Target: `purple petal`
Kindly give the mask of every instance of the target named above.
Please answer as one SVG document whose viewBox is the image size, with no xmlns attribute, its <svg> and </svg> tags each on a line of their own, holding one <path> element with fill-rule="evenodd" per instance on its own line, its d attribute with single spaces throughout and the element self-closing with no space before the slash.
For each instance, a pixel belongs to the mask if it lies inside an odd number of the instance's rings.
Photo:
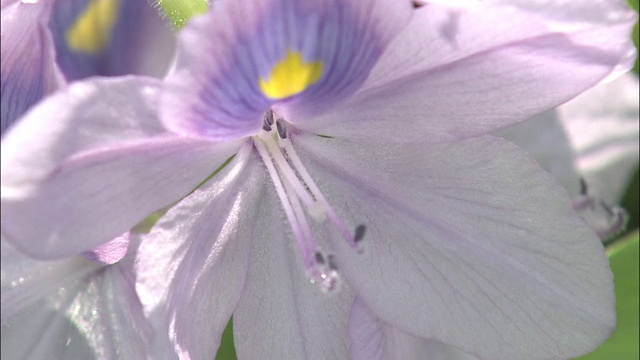
<svg viewBox="0 0 640 360">
<path fill-rule="evenodd" d="M 405 331 L 424 338 L 433 338 L 452 345 L 481 358 L 512 359 L 571 358 L 596 348 L 613 331 L 615 320 L 612 275 L 600 240 L 575 213 L 565 191 L 520 150 L 499 138 L 485 137 L 449 144 L 375 146 L 356 142 L 308 136 L 295 139 L 313 177 L 326 192 L 330 202 L 349 225 L 366 224 L 367 232 L 362 244 L 365 253 L 358 255 L 342 237 L 331 237 L 338 264 L 349 284 L 380 319 Z"/>
<path fill-rule="evenodd" d="M 619 3 L 601 13 L 597 21 L 548 17 L 541 12 L 481 2 L 467 7 L 451 7 L 439 4 L 430 4 L 416 10 L 411 22 L 387 49 L 363 87 L 343 105 L 311 121 L 299 124 L 300 128 L 326 135 L 366 139 L 370 141 L 419 141 L 438 142 L 462 139 L 487 133 L 528 118 L 535 114 L 564 102 L 597 83 L 619 67 L 629 65 L 635 53 L 628 34 L 635 21 L 634 11 L 620 11 Z M 295 123 L 296 118 L 286 119 Z"/>
<path fill-rule="evenodd" d="M 99 79 L 76 83 L 48 98 L 39 106 L 31 111 L 2 141 L 2 231 L 14 245 L 35 257 L 52 258 L 89 250 L 126 232 L 149 214 L 176 201 L 191 191 L 239 148 L 240 143 L 224 143 L 218 144 L 179 137 L 166 132 L 157 121 L 155 110 L 158 83 L 150 79 L 131 77 L 114 80 Z"/>
<path fill-rule="evenodd" d="M 263 169 L 250 152 L 251 146 L 247 145 L 222 171 L 167 212 L 154 227 L 151 232 L 143 237 L 137 260 L 137 287 L 146 312 L 160 317 L 157 333 L 169 335 L 180 358 L 203 359 L 212 357 L 218 347 L 222 333 L 236 307 L 245 285 L 249 258 L 250 243 L 261 230 L 254 219 L 264 190 L 265 174 Z"/>
<path fill-rule="evenodd" d="M 97 8 L 95 1 L 81 0 L 68 0 L 54 2 L 49 26 L 55 42 L 57 62 L 68 81 L 76 80 L 95 75 L 112 76 L 131 74 L 152 74 L 158 76 L 163 75 L 169 64 L 173 42 L 173 36 L 168 25 L 163 23 L 148 1 L 144 0 L 110 1 Z M 94 25 L 88 32 L 86 28 L 76 34 L 74 31 L 79 23 L 89 19 Z M 154 68 L 149 71 L 139 65 L 150 61 Z M 165 44 L 160 48 L 157 40 L 164 40 Z"/>
<path fill-rule="evenodd" d="M 1 117 L 0 130 L 3 135 L 6 128 L 12 124 L 30 107 L 43 97 L 59 87 L 63 82 L 54 62 L 54 46 L 46 25 L 50 10 L 49 2 L 44 1 L 34 4 L 27 4 L 19 2 L 6 7 L 3 2 L 1 29 L 1 59 L 0 63 L 1 91 Z"/>
<path fill-rule="evenodd" d="M 344 283 L 340 289 L 327 294 L 323 293 L 317 284 L 311 284 L 303 263 L 287 225 L 282 223 L 284 216 L 274 191 L 269 191 L 262 196 L 256 219 L 258 231 L 252 242 L 248 278 L 242 297 L 233 318 L 234 340 L 238 358 L 247 359 L 348 359 L 347 324 L 349 307 L 353 299 L 352 291 Z"/>
<path fill-rule="evenodd" d="M 168 89 L 162 104 L 162 119 L 174 131 L 217 139 L 226 139 L 256 134 L 262 128 L 262 113 L 276 103 L 283 116 L 289 111 L 317 112 L 331 106 L 356 90 L 363 82 L 389 40 L 404 26 L 411 13 L 409 2 L 384 0 L 373 3 L 354 0 L 344 1 L 331 0 L 303 3 L 293 0 L 251 1 L 214 3 L 211 12 L 193 20 L 181 32 L 179 42 L 179 55 L 176 69 L 168 79 Z M 314 74 L 318 76 L 294 91 L 273 95 L 260 88 L 261 81 L 270 79 L 273 69 L 290 54 L 301 57 L 301 63 L 315 66 Z"/>
</svg>

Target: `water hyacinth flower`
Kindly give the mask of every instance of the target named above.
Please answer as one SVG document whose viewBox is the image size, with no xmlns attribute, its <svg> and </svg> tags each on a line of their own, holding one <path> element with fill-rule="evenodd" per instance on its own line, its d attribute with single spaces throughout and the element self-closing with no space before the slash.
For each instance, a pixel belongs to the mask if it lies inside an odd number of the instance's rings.
<svg viewBox="0 0 640 360">
<path fill-rule="evenodd" d="M 172 33 L 146 0 L 117 1 L 113 0 L 77 0 L 69 1 L 41 0 L 37 1 L 3 1 L 2 6 L 2 47 L 1 64 L 2 92 L 1 96 L 2 116 L 2 131 L 19 118 L 28 108 L 47 95 L 72 81 L 92 76 L 115 76 L 129 74 L 142 74 L 157 77 L 163 76 L 166 71 L 173 48 Z"/>
<path fill-rule="evenodd" d="M 216 2 L 209 13 L 195 19 L 181 31 L 176 68 L 163 83 L 147 78 L 97 79 L 76 83 L 30 111 L 2 141 L 2 231 L 11 243 L 32 256 L 55 258 L 90 250 L 129 229 L 153 212 L 175 203 L 142 240 L 136 259 L 137 288 L 147 314 L 168 334 L 179 358 L 213 358 L 223 329 L 233 313 L 236 348 L 240 358 L 366 358 L 387 336 L 363 337 L 374 318 L 410 336 L 449 344 L 480 358 L 503 359 L 570 358 L 590 351 L 608 336 L 615 324 L 611 274 L 598 236 L 576 214 L 567 193 L 522 150 L 489 133 L 560 104 L 630 64 L 634 53 L 628 37 L 635 15 L 621 2 L 559 2 L 548 15 L 544 2 L 481 2 L 465 6 L 431 3 L 414 10 L 407 1 L 270 1 Z"/>
</svg>

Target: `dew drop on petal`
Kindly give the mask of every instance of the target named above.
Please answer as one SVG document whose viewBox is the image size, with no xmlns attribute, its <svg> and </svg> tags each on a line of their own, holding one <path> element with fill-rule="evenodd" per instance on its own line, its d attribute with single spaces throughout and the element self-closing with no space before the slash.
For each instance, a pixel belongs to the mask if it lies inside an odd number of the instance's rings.
<svg viewBox="0 0 640 360">
<path fill-rule="evenodd" d="M 323 261 L 321 264 L 320 262 L 316 263 L 310 274 L 310 282 L 317 285 L 323 293 L 329 293 L 334 291 L 339 288 L 340 280 L 340 276 L 338 271 L 333 262 L 331 256 L 325 264 L 323 257 Z"/>
</svg>

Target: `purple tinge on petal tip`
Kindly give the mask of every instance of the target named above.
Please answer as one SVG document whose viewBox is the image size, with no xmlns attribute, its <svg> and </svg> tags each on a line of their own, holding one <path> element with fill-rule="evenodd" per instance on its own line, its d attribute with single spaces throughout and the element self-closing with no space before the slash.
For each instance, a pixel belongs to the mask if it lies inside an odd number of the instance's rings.
<svg viewBox="0 0 640 360">
<path fill-rule="evenodd" d="M 117 237 L 108 242 L 101 245 L 89 251 L 85 251 L 82 255 L 89 260 L 107 265 L 113 264 L 118 262 L 127 254 L 130 237 L 130 232 L 127 232 Z"/>
</svg>

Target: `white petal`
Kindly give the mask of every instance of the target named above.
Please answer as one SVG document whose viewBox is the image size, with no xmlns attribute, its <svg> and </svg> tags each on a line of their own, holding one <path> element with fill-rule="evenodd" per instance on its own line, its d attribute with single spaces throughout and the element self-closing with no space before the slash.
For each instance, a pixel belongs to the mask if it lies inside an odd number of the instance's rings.
<svg viewBox="0 0 640 360">
<path fill-rule="evenodd" d="M 259 231 L 252 242 L 251 256 L 248 279 L 244 292 L 233 319 L 234 339 L 239 359 L 348 359 L 347 329 L 348 311 L 353 298 L 351 290 L 345 285 L 328 294 L 323 293 L 317 285 L 311 284 L 300 257 L 280 206 L 271 186 L 270 192 L 263 195 L 256 220 Z"/>
<path fill-rule="evenodd" d="M 523 123 L 515 125 L 497 133 L 532 154 L 544 169 L 553 175 L 576 197 L 580 191 L 580 178 L 583 177 L 588 185 L 589 193 L 610 204 L 617 203 L 626 187 L 631 174 L 638 164 L 639 128 L 639 88 L 637 76 L 630 73 L 612 82 L 601 84 L 554 110 L 535 117 Z"/>
<path fill-rule="evenodd" d="M 575 153 L 567 133 L 559 118 L 558 111 L 554 109 L 540 114 L 526 121 L 496 132 L 496 134 L 512 142 L 532 155 L 543 169 L 553 175 L 568 191 L 572 195 L 578 195 L 580 191 L 580 177 L 575 161 Z"/>
<path fill-rule="evenodd" d="M 603 200 L 612 204 L 617 203 L 625 190 L 631 175 L 638 165 L 639 155 L 640 113 L 638 77 L 634 74 L 627 74 L 614 81 L 600 85 L 562 106 L 557 110 L 576 154 L 576 165 L 585 178 L 591 191 Z"/>
<path fill-rule="evenodd" d="M 361 299 L 357 297 L 351 308 L 349 323 L 350 357 L 353 360 L 380 360 L 385 359 L 392 360 L 396 359 L 411 360 L 476 360 L 478 359 L 453 347 L 434 340 L 422 339 L 404 332 L 395 327 L 380 320 L 370 311 Z"/>
<path fill-rule="evenodd" d="M 85 259 L 77 257 L 54 261 L 41 261 L 30 258 L 15 249 L 3 236 L 1 242 L 1 303 L 2 310 L 1 315 L 3 325 L 13 316 L 60 289 L 76 282 L 97 270 L 101 266 Z"/>
<path fill-rule="evenodd" d="M 222 333 L 236 307 L 244 287 L 248 266 L 249 244 L 260 230 L 253 219 L 257 216 L 257 208 L 264 190 L 265 172 L 260 163 L 249 152 L 252 146 L 248 145 L 220 172 L 204 185 L 167 212 L 143 239 L 137 257 L 137 287 L 147 313 L 154 317 L 163 317 L 156 320 L 160 338 L 170 336 L 180 358 L 203 359 L 212 357 L 219 345 Z"/>
<path fill-rule="evenodd" d="M 149 214 L 178 200 L 194 188 L 235 152 L 241 143 L 212 144 L 208 142 L 180 137 L 166 132 L 156 118 L 155 110 L 159 84 L 156 80 L 139 77 L 125 77 L 114 79 L 96 79 L 76 83 L 49 97 L 30 112 L 4 136 L 2 143 L 1 165 L 2 185 L 2 227 L 7 239 L 22 250 L 36 257 L 51 258 L 74 254 L 93 248 L 127 231 Z"/>
<path fill-rule="evenodd" d="M 499 138 L 485 137 L 451 144 L 403 146 L 367 146 L 362 143 L 308 136 L 297 138 L 298 147 L 303 149 L 312 174 L 342 217 L 351 225 L 364 224 L 368 227 L 363 243 L 364 254 L 358 254 L 341 238 L 333 237 L 332 242 L 340 268 L 351 286 L 379 318 L 406 332 L 425 338 L 434 338 L 482 358 L 499 359 L 534 359 L 574 357 L 592 350 L 610 334 L 615 324 L 612 276 L 600 240 L 574 212 L 565 191 L 520 150 Z"/>
<path fill-rule="evenodd" d="M 129 267 L 120 263 L 103 268 L 92 267 L 91 263 L 85 261 L 93 271 L 81 278 L 69 276 L 46 296 L 38 299 L 24 298 L 26 304 L 20 310 L 5 314 L 5 294 L 4 279 L 5 273 L 3 268 L 2 341 L 2 358 L 15 359 L 21 358 L 38 359 L 65 358 L 90 359 L 94 358 L 107 359 L 146 359 L 150 329 L 145 319 L 132 282 L 133 276 Z M 50 279 L 54 279 L 69 274 L 55 273 L 59 269 L 51 268 Z M 29 269 L 23 269 L 26 277 Z"/>
</svg>

